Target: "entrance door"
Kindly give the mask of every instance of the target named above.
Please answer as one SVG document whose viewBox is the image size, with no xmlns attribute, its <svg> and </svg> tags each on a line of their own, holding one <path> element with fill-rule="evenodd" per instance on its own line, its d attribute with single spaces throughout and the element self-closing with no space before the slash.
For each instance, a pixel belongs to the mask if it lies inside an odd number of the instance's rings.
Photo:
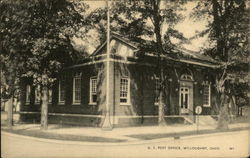
<svg viewBox="0 0 250 158">
<path fill-rule="evenodd" d="M 181 87 L 180 90 L 180 113 L 183 114 L 187 114 L 189 113 L 190 95 L 190 91 L 189 87 Z"/>
</svg>

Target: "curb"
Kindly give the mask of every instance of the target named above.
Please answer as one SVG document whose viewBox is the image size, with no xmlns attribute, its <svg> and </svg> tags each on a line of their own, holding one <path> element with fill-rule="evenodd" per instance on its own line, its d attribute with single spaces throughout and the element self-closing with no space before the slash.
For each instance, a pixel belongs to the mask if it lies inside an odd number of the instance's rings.
<svg viewBox="0 0 250 158">
<path fill-rule="evenodd" d="M 173 137 L 162 138 L 150 140 L 142 140 L 126 142 L 115 143 L 109 142 L 111 143 L 101 142 L 103 143 L 97 142 L 84 142 L 76 141 L 60 140 L 50 139 L 33 137 L 29 136 L 25 136 L 11 133 L 3 131 L 1 131 L 1 136 L 2 134 L 4 135 L 18 138 L 22 139 L 26 139 L 30 140 L 43 142 L 48 143 L 52 143 L 68 145 L 80 145 L 87 146 L 85 145 L 96 146 L 115 146 L 120 145 L 118 146 L 136 145 L 147 144 L 164 142 L 167 141 L 178 141 L 182 139 L 189 139 L 203 137 L 210 136 L 214 136 L 227 134 L 231 134 L 239 131 L 221 132 L 207 134 L 191 135 L 185 136 L 181 136 L 177 139 L 176 139 Z M 244 130 L 239 130 L 242 131 L 250 131 L 246 129 Z"/>
<path fill-rule="evenodd" d="M 67 145 L 80 145 L 87 146 L 85 145 L 92 146 L 115 146 L 119 145 L 122 146 L 131 145 L 135 145 L 151 143 L 156 143 L 160 141 L 169 140 L 173 140 L 175 139 L 168 137 L 169 138 L 164 138 L 157 140 L 159 139 L 149 140 L 141 140 L 137 141 L 123 142 L 117 143 L 109 142 L 111 143 L 101 142 L 103 143 L 97 142 L 83 142 L 77 141 L 59 140 L 52 139 L 40 138 L 28 136 L 25 136 L 1 131 L 2 134 L 7 136 L 16 137 L 16 138 L 32 140 L 37 141 L 48 143 L 64 144 Z"/>
<path fill-rule="evenodd" d="M 226 131 L 218 132 L 207 134 L 203 134 L 191 135 L 183 136 L 183 139 L 189 139 L 202 137 L 207 136 L 207 137 L 212 136 L 217 136 L 227 134 L 232 134 L 238 132 L 246 131 L 250 131 L 250 129 L 241 129 L 243 130 L 230 131 Z"/>
</svg>

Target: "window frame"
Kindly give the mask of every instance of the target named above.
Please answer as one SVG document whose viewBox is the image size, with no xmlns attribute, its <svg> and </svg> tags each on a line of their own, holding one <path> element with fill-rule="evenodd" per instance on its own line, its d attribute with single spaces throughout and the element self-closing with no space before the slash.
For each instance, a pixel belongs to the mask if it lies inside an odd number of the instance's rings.
<svg viewBox="0 0 250 158">
<path fill-rule="evenodd" d="M 58 87 L 58 104 L 62 105 L 63 104 L 65 103 L 65 94 L 66 90 L 65 92 L 65 87 L 66 86 L 62 87 L 62 82 L 63 81 L 59 80 Z M 64 96 L 63 100 L 61 100 L 62 98 L 61 93 L 62 89 L 64 92 Z M 65 81 L 65 80 L 64 79 L 64 81 Z"/>
<path fill-rule="evenodd" d="M 31 87 L 28 83 L 26 86 L 25 100 L 25 103 L 28 104 L 30 104 L 30 99 L 31 91 Z"/>
<path fill-rule="evenodd" d="M 204 83 L 203 86 L 203 100 L 202 98 L 203 102 L 203 107 L 211 107 L 211 84 L 209 83 Z M 207 97 L 208 101 L 208 104 L 205 104 L 204 101 L 205 94 L 204 96 L 205 90 L 205 86 L 208 86 L 208 99 Z"/>
<path fill-rule="evenodd" d="M 185 74 L 187 73 L 183 74 L 182 74 L 180 78 L 181 80 L 186 81 L 193 81 L 193 76 L 190 74 Z"/>
<path fill-rule="evenodd" d="M 93 102 L 93 90 L 92 92 L 93 88 L 93 82 L 91 82 L 95 80 L 96 84 L 95 82 L 95 92 L 96 90 L 95 94 L 97 97 L 97 77 L 95 76 L 91 77 L 90 76 L 90 80 L 89 93 L 89 104 L 92 105 L 96 105 L 97 104 L 97 100 L 96 102 Z"/>
<path fill-rule="evenodd" d="M 35 103 L 37 104 L 41 103 L 41 94 L 42 96 L 41 91 L 41 86 L 39 85 L 38 84 L 35 88 Z M 40 98 L 37 98 L 38 94 L 37 93 L 40 93 Z M 41 92 L 39 92 L 39 91 L 40 91 Z"/>
<path fill-rule="evenodd" d="M 72 104 L 75 105 L 80 105 L 81 104 L 81 75 L 75 75 L 73 79 L 73 94 L 72 101 L 73 99 Z M 79 79 L 80 80 L 79 84 L 80 82 L 80 87 L 79 85 L 80 89 L 79 87 L 80 95 L 80 99 L 78 103 L 78 99 L 77 101 L 75 97 L 76 97 L 76 84 L 75 86 L 76 79 Z"/>
<path fill-rule="evenodd" d="M 157 106 L 159 105 L 159 95 L 158 98 L 158 102 L 156 102 L 156 99 L 157 95 L 156 97 L 157 92 L 157 90 L 159 94 L 160 82 L 160 78 L 159 77 L 155 77 L 155 87 L 154 91 L 155 95 L 154 100 L 154 105 Z"/>
<path fill-rule="evenodd" d="M 130 98 L 130 78 L 128 77 L 121 77 L 120 80 L 120 86 L 119 84 L 120 88 L 119 95 L 119 99 L 120 105 L 131 105 Z M 121 97 L 121 91 L 122 93 L 121 89 L 122 85 L 121 86 L 122 82 L 121 81 L 122 79 L 126 79 L 127 81 L 127 96 L 125 97 Z M 121 99 L 125 99 L 128 101 L 125 102 L 121 102 Z"/>
</svg>

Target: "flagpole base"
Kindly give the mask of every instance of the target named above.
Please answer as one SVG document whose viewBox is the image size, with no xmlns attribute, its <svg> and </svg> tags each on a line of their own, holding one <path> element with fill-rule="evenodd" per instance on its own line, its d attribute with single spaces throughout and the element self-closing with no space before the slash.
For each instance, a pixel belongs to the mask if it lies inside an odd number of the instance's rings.
<svg viewBox="0 0 250 158">
<path fill-rule="evenodd" d="M 102 130 L 107 130 L 108 131 L 113 129 L 112 125 L 111 125 L 109 112 L 106 112 L 103 124 L 102 125 Z"/>
</svg>

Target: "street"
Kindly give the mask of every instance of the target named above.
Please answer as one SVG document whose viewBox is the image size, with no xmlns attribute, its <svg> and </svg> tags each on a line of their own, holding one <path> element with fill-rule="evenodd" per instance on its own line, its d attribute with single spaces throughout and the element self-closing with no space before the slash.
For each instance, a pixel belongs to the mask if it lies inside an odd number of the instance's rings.
<svg viewBox="0 0 250 158">
<path fill-rule="evenodd" d="M 245 157 L 249 155 L 249 131 L 238 131 L 236 132 L 218 133 L 209 135 L 189 137 L 177 139 L 162 139 L 155 141 L 150 141 L 143 143 L 134 144 L 124 143 L 119 143 L 107 145 L 97 144 L 90 143 L 85 145 L 77 143 L 75 144 L 71 144 L 51 142 L 47 142 L 31 139 L 24 138 L 17 136 L 13 136 L 2 134 L 1 145 L 1 153 L 3 158 L 12 158 L 17 157 L 17 158 L 58 157 L 68 157 L 66 158 L 75 157 L 137 157 L 223 157 Z"/>
</svg>

